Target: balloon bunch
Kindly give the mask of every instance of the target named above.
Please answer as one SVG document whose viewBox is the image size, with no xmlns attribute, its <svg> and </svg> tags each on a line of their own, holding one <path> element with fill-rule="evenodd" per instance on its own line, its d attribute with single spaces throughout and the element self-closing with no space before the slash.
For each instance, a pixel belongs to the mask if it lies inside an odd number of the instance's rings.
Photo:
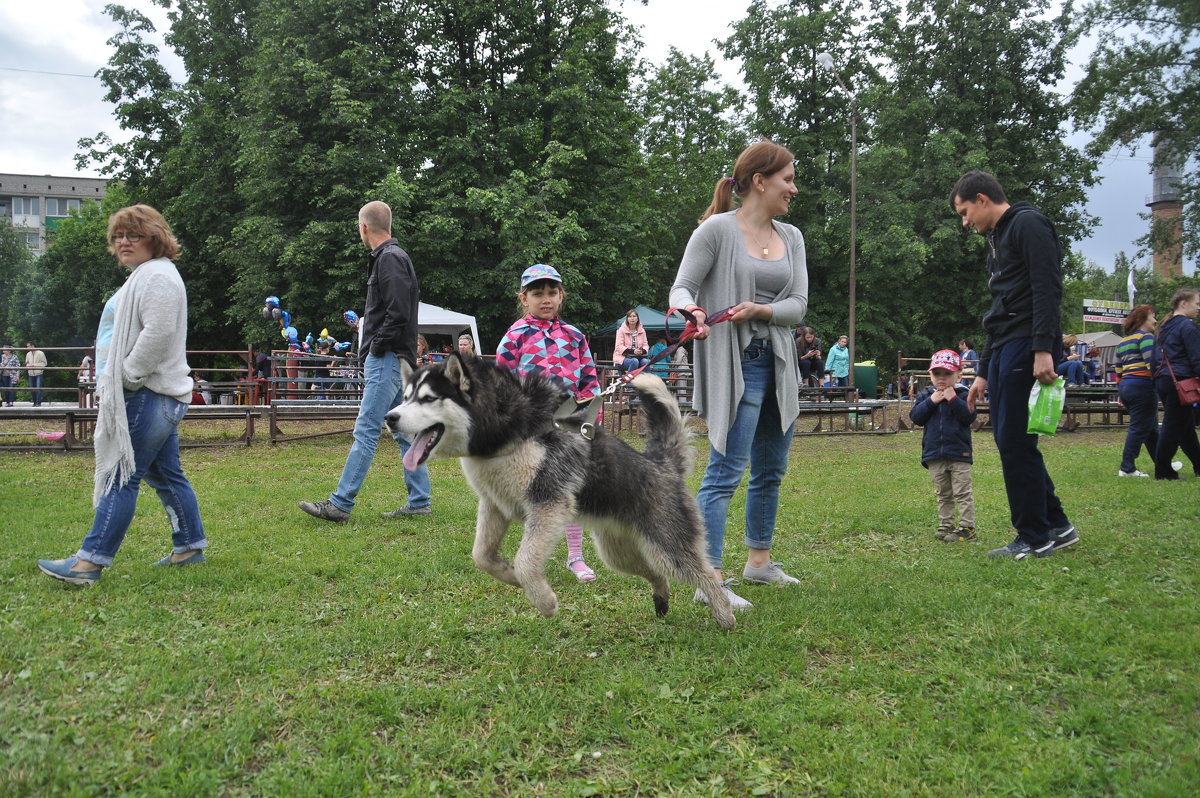
<svg viewBox="0 0 1200 798">
<path fill-rule="evenodd" d="M 327 328 L 323 329 L 319 338 L 315 338 L 311 332 L 307 333 L 303 340 L 300 339 L 297 329 L 291 325 L 291 316 L 288 311 L 282 309 L 279 298 L 273 295 L 265 298 L 261 313 L 265 320 L 278 322 L 281 336 L 290 350 L 312 352 L 317 346 L 326 347 L 335 352 L 344 352 L 352 346 L 351 341 L 339 342 L 330 335 Z M 343 313 L 343 318 L 353 327 L 357 325 L 358 316 L 352 309 Z"/>
<path fill-rule="evenodd" d="M 324 328 L 316 342 L 318 347 L 327 348 L 331 351 L 340 353 L 345 351 L 351 346 L 351 342 L 339 342 L 329 334 L 328 328 Z"/>
<path fill-rule="evenodd" d="M 291 317 L 287 310 L 281 309 L 279 297 L 273 295 L 266 298 L 261 312 L 265 320 L 279 322 L 281 335 L 288 348 L 297 351 L 303 350 L 307 351 L 310 347 L 306 343 L 299 340 L 298 331 L 290 324 Z"/>
</svg>

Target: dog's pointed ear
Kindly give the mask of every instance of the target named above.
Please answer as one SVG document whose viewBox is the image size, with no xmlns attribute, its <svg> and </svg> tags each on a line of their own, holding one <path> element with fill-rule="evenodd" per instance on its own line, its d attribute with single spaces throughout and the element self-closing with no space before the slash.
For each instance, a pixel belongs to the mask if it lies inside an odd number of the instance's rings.
<svg viewBox="0 0 1200 798">
<path fill-rule="evenodd" d="M 445 372 L 445 377 L 456 385 L 461 393 L 466 394 L 470 392 L 472 381 L 467 366 L 457 352 L 450 354 L 446 361 Z"/>
<path fill-rule="evenodd" d="M 412 364 L 405 358 L 400 358 L 400 372 L 402 380 L 406 385 L 409 381 L 414 371 Z"/>
</svg>

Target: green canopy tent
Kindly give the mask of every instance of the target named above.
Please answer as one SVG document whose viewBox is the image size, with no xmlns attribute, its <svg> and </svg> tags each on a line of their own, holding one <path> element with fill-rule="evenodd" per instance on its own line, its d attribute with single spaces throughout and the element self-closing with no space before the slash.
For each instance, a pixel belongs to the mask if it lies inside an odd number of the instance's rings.
<svg viewBox="0 0 1200 798">
<path fill-rule="evenodd" d="M 663 332 L 665 313 L 640 305 L 635 308 L 644 327 L 652 342 Z M 616 332 L 625 319 L 624 315 L 604 327 L 593 332 L 590 337 L 602 337 L 615 336 Z M 669 328 L 673 339 L 683 332 L 687 321 L 676 313 L 670 317 Z"/>
</svg>

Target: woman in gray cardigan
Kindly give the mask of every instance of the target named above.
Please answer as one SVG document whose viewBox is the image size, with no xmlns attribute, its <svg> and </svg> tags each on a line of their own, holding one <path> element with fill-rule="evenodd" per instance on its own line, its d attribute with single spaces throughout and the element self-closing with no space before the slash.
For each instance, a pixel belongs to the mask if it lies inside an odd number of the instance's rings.
<svg viewBox="0 0 1200 798">
<path fill-rule="evenodd" d="M 155 565 L 187 565 L 203 562 L 207 542 L 195 494 L 180 465 L 177 427 L 188 409 L 193 384 L 186 358 L 187 303 L 185 286 L 172 260 L 180 248 L 165 219 L 150 206 L 134 205 L 111 214 L 108 227 L 109 250 L 130 273 L 122 287 L 108 300 L 101 314 L 96 346 L 98 417 L 94 433 L 95 473 L 93 492 L 94 521 L 77 554 L 62 559 L 37 561 L 40 570 L 48 576 L 74 585 L 94 585 L 113 561 L 133 518 L 141 482 L 154 487 L 171 523 L 173 549 Z"/>
<path fill-rule="evenodd" d="M 746 544 L 749 549 L 743 580 L 756 583 L 797 583 L 770 556 L 781 482 L 785 474 L 798 404 L 795 346 L 791 330 L 803 320 L 809 298 L 804 240 L 798 228 L 772 219 L 787 212 L 795 193 L 793 156 L 785 147 L 762 140 L 740 153 L 732 177 L 717 182 L 712 202 L 689 241 L 670 295 L 670 305 L 693 311 L 700 326 L 695 347 L 695 407 L 707 423 L 711 449 L 707 469 L 697 498 L 708 532 L 708 559 L 720 578 L 728 506 L 748 465 L 751 471 L 746 500 Z M 710 327 L 704 324 L 708 312 L 732 307 L 730 322 Z M 734 609 L 748 609 L 753 605 L 731 591 L 732 579 L 722 582 Z M 742 199 L 739 209 L 730 211 L 735 193 Z"/>
</svg>

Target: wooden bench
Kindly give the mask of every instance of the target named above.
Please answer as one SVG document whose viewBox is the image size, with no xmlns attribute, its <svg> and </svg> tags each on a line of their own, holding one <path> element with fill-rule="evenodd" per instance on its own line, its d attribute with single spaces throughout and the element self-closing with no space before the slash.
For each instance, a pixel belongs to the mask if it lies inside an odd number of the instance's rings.
<svg viewBox="0 0 1200 798">
<path fill-rule="evenodd" d="M 1126 426 L 1125 408 L 1118 404 L 1118 389 L 1116 384 L 1096 384 L 1083 386 L 1067 386 L 1061 427 L 1066 431 L 1074 431 L 1082 426 L 1095 427 Z M 1098 422 L 1093 420 L 1094 415 L 1101 417 Z"/>
<path fill-rule="evenodd" d="M 859 399 L 857 388 L 849 387 L 826 386 L 817 387 L 801 385 L 798 390 L 799 401 L 803 404 L 830 402 L 853 402 Z"/>
<path fill-rule="evenodd" d="M 796 435 L 825 434 L 868 433 L 881 434 L 896 432 L 899 425 L 893 426 L 889 419 L 889 410 L 895 403 L 885 400 L 858 400 L 856 401 L 831 401 L 801 402 L 799 408 L 801 417 L 817 415 L 817 423 L 811 430 L 801 431 L 798 420 Z M 869 428 L 864 428 L 861 423 L 864 417 L 869 418 Z M 835 429 L 835 422 L 838 418 L 842 419 L 841 429 Z"/>
<path fill-rule="evenodd" d="M 1117 402 L 1117 386 L 1113 384 L 1099 384 L 1086 386 L 1067 386 L 1060 428 L 1062 431 L 1073 432 L 1081 428 L 1119 427 L 1128 425 L 1126 409 Z M 977 432 L 990 426 L 989 402 L 985 400 L 976 403 L 977 418 L 971 428 Z M 1098 422 L 1094 417 L 1099 416 Z"/>
<path fill-rule="evenodd" d="M 269 443 L 273 445 L 277 443 L 334 435 L 353 433 L 353 424 L 350 428 L 299 435 L 288 435 L 279 426 L 280 421 L 317 421 L 357 419 L 360 405 L 359 400 L 275 399 L 269 406 Z"/>
<path fill-rule="evenodd" d="M 0 407 L 0 420 L 28 420 L 57 422 L 62 425 L 64 436 L 48 445 L 5 445 L 0 447 L 6 449 L 34 449 L 61 448 L 65 450 L 89 448 L 99 409 L 68 406 L 43 406 L 39 407 Z M 181 447 L 186 448 L 207 446 L 250 445 L 255 431 L 254 421 L 262 415 L 258 408 L 214 405 L 196 405 L 189 408 L 184 420 L 211 420 L 234 419 L 245 420 L 244 432 L 234 441 L 181 442 Z"/>
</svg>

